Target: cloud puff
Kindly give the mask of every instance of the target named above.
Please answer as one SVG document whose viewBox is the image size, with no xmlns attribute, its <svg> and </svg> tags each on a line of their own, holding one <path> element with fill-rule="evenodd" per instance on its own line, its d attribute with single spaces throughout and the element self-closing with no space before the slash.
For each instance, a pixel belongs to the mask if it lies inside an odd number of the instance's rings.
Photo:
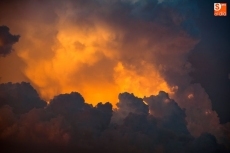
<svg viewBox="0 0 230 153">
<path fill-rule="evenodd" d="M 13 51 L 13 47 L 12 49 L 13 44 L 14 44 L 19 41 L 20 36 L 18 35 L 12 35 L 9 31 L 11 30 L 6 26 L 0 26 L 0 56 L 5 56 L 9 54 Z"/>
<path fill-rule="evenodd" d="M 119 97 L 119 102 L 117 104 L 118 109 L 114 112 L 113 119 L 115 122 L 119 122 L 119 120 L 123 120 L 124 118 L 128 116 L 129 113 L 139 114 L 144 115 L 148 115 L 148 106 L 144 103 L 142 99 L 137 97 L 132 94 L 125 92 L 127 93 L 123 93 L 119 94 L 118 99 Z"/>
<path fill-rule="evenodd" d="M 19 83 L 14 84 L 9 82 L 10 83 L 6 83 L 0 84 L 0 106 L 8 105 L 13 108 L 12 109 L 14 113 L 22 114 L 27 112 L 33 108 L 42 108 L 46 106 L 46 102 L 42 100 L 41 99 L 38 94 L 36 90 L 28 83 L 25 82 Z"/>
<path fill-rule="evenodd" d="M 143 100 L 148 104 L 150 113 L 151 114 L 157 118 L 160 118 L 162 121 L 162 126 L 167 127 L 167 128 L 179 133 L 187 134 L 189 133 L 187 129 L 187 124 L 185 119 L 186 115 L 185 116 L 185 111 L 181 109 L 175 101 L 169 98 L 168 94 L 162 91 L 156 96 L 145 97 Z"/>
<path fill-rule="evenodd" d="M 62 116 L 75 127 L 77 128 L 89 130 L 96 130 L 100 131 L 105 129 L 109 125 L 111 116 L 112 116 L 112 105 L 109 103 L 104 103 L 106 104 L 98 103 L 94 108 L 92 105 L 85 103 L 84 99 L 83 98 L 79 93 L 73 92 L 69 94 L 62 94 L 55 97 L 51 100 L 49 106 L 48 104 L 47 110 L 55 114 L 56 115 L 60 115 Z"/>
</svg>

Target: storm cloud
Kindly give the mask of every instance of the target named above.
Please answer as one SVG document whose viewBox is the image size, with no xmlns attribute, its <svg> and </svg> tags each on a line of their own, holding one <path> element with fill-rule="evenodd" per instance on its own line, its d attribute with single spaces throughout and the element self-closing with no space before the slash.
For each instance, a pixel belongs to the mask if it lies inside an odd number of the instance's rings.
<svg viewBox="0 0 230 153">
<path fill-rule="evenodd" d="M 10 29 L 6 26 L 0 26 L 0 54 L 1 56 L 5 56 L 9 54 L 13 51 L 13 45 L 17 42 L 19 41 L 20 36 L 18 35 L 13 35 L 10 33 Z"/>
<path fill-rule="evenodd" d="M 81 94 L 74 92 L 67 94 L 61 94 L 54 97 L 47 106 L 36 108 L 36 104 L 26 112 L 18 114 L 13 111 L 17 108 L 17 100 L 12 101 L 11 97 L 16 96 L 18 92 L 12 92 L 11 96 L 0 95 L 8 102 L 0 107 L 1 126 L 0 131 L 0 135 L 1 151 L 13 152 L 18 151 L 29 152 L 33 151 L 38 152 L 74 152 L 78 151 L 85 152 L 99 151 L 104 152 L 170 152 L 205 152 L 209 153 L 216 152 L 227 152 L 227 148 L 223 144 L 219 144 L 214 136 L 208 133 L 203 134 L 195 139 L 188 131 L 186 127 L 185 116 L 184 110 L 179 107 L 176 102 L 168 97 L 167 93 L 161 91 L 157 96 L 152 95 L 144 99 L 148 105 L 144 103 L 143 99 L 136 97 L 132 94 L 128 93 L 119 94 L 120 101 L 117 110 L 113 112 L 111 103 L 98 103 L 95 107 L 85 102 Z M 26 92 L 28 97 L 33 96 L 34 88 L 27 83 L 13 84 L 2 84 L 9 88 L 13 86 L 15 91 L 19 89 L 22 92 Z M 20 101 L 27 104 L 34 103 L 38 98 L 33 99 L 25 98 Z M 117 113 L 125 114 L 117 121 L 111 120 L 112 116 L 117 117 Z M 142 109 L 136 110 L 140 105 L 142 105 Z M 126 107 L 126 113 L 123 112 L 124 106 Z M 28 106 L 22 105 L 26 108 Z"/>
</svg>

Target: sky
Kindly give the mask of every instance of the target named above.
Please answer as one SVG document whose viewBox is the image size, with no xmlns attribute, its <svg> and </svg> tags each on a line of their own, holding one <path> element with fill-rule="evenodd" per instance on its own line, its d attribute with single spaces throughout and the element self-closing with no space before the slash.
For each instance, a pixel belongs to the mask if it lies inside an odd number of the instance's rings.
<svg viewBox="0 0 230 153">
<path fill-rule="evenodd" d="M 228 152 L 230 144 L 230 66 L 230 45 L 229 41 L 230 25 L 229 16 L 223 17 L 215 17 L 213 8 L 216 1 L 181 0 L 51 0 L 24 0 L 20 1 L 0 1 L 0 120 L 0 143 L 4 144 L 6 151 L 15 152 L 10 146 L 14 146 L 25 152 L 31 152 L 34 148 L 45 149 L 44 152 L 71 151 L 81 150 L 87 152 L 94 150 L 105 152 L 111 151 L 120 152 Z"/>
</svg>

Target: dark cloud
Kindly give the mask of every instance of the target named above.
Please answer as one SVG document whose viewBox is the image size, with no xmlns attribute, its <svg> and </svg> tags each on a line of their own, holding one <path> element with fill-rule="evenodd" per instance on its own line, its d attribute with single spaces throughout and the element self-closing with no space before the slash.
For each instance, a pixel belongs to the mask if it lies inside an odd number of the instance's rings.
<svg viewBox="0 0 230 153">
<path fill-rule="evenodd" d="M 201 153 L 210 153 L 219 152 L 223 153 L 228 152 L 223 145 L 218 144 L 216 139 L 215 136 L 212 135 L 208 133 L 203 133 L 201 136 L 196 139 L 191 144 L 192 152 Z"/>
<path fill-rule="evenodd" d="M 162 121 L 162 123 L 161 123 L 163 127 L 170 129 L 175 132 L 183 134 L 188 134 L 189 132 L 187 128 L 187 124 L 185 119 L 186 115 L 185 116 L 185 111 L 181 109 L 175 101 L 169 98 L 168 94 L 162 91 L 156 96 L 145 97 L 143 100 L 148 104 L 150 113 L 151 114 L 156 117 L 161 119 Z"/>
<path fill-rule="evenodd" d="M 25 113 L 32 109 L 33 108 L 42 108 L 46 106 L 46 102 L 40 99 L 40 98 L 37 92 L 30 84 L 25 82 L 12 84 L 14 83 L 8 82 L 10 83 L 6 83 L 0 84 L 0 106 L 8 105 L 11 107 L 12 107 L 13 112 L 19 114 Z"/>
<path fill-rule="evenodd" d="M 148 114 L 148 107 L 143 101 L 141 98 L 136 97 L 132 94 L 126 92 L 124 93 L 119 94 L 118 99 L 119 97 L 119 102 L 117 104 L 118 110 L 115 110 L 114 114 L 113 112 L 113 118 L 112 120 L 117 123 L 121 121 L 131 113 L 146 115 Z"/>
<path fill-rule="evenodd" d="M 167 153 L 176 152 L 181 153 L 186 152 L 190 153 L 197 152 L 203 152 L 207 153 L 218 152 L 226 152 L 225 146 L 218 144 L 215 136 L 208 134 L 204 134 L 197 138 L 191 136 L 186 127 L 185 116 L 184 111 L 179 107 L 175 101 L 169 98 L 168 94 L 162 91 L 157 95 L 144 98 L 148 105 L 145 104 L 142 99 L 135 96 L 129 93 L 123 93 L 119 95 L 118 110 L 112 112 L 112 105 L 108 102 L 104 104 L 98 103 L 95 107 L 85 102 L 81 94 L 74 92 L 67 94 L 62 94 L 54 97 L 46 107 L 35 108 L 36 104 L 39 99 L 34 89 L 28 83 L 15 84 L 10 83 L 6 84 L 1 84 L 1 92 L 8 96 L 4 97 L 5 103 L 0 108 L 0 138 L 1 150 L 5 152 L 13 152 L 17 151 L 26 152 L 74 152 L 78 151 L 83 152 L 110 152 L 114 153 L 121 152 L 136 152 L 134 153 L 163 152 Z M 27 110 L 19 114 L 15 112 L 16 104 L 21 104 L 20 99 L 24 99 L 33 104 L 34 107 L 27 107 L 28 103 L 24 103 L 19 107 L 24 107 L 25 109 L 20 108 L 20 110 Z M 114 120 L 111 122 L 112 113 L 117 118 L 116 114 L 121 113 L 120 120 Z M 26 93 L 26 97 L 21 93 Z"/>
<path fill-rule="evenodd" d="M 112 115 L 112 105 L 109 103 L 104 103 L 106 104 L 98 103 L 94 108 L 92 105 L 85 103 L 84 99 L 79 93 L 73 92 L 69 94 L 62 94 L 55 97 L 55 98 L 50 101 L 50 103 L 47 108 L 48 111 L 53 113 L 54 115 L 55 116 L 60 115 L 62 116 L 74 127 L 87 130 L 94 132 L 103 130 L 108 127 L 109 123 L 110 123 L 110 119 Z"/>
<path fill-rule="evenodd" d="M 221 128 L 223 132 L 223 135 L 222 135 L 220 143 L 221 141 L 224 145 L 225 143 L 225 147 L 226 145 L 229 151 L 230 149 L 230 122 L 226 123 L 221 126 Z"/>
<path fill-rule="evenodd" d="M 13 44 L 14 44 L 19 41 L 20 36 L 18 35 L 12 35 L 9 31 L 11 30 L 6 26 L 0 26 L 0 56 L 5 56 L 9 54 L 13 51 Z"/>
<path fill-rule="evenodd" d="M 197 21 L 197 25 L 200 30 L 200 34 L 202 37 L 201 41 L 196 45 L 194 49 L 190 51 L 189 60 L 195 70 L 190 74 L 194 78 L 193 82 L 197 82 L 201 84 L 211 99 L 213 108 L 218 114 L 220 121 L 222 124 L 230 121 L 230 105 L 229 101 L 230 97 L 230 80 L 226 77 L 230 71 L 230 43 L 229 45 L 230 35 L 227 34 L 230 33 L 230 20 L 229 16 L 223 17 L 216 17 L 212 14 L 213 8 L 213 4 L 217 2 L 214 0 L 207 1 L 203 1 L 195 0 L 195 1 L 201 9 L 200 10 L 199 17 Z M 230 2 L 226 0 L 221 2 L 229 3 Z"/>
</svg>

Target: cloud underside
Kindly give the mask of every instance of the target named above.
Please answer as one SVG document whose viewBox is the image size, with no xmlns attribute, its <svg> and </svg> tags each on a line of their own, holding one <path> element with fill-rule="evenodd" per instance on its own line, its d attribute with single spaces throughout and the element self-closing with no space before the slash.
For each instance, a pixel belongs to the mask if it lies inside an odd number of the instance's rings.
<svg viewBox="0 0 230 153">
<path fill-rule="evenodd" d="M 168 96 L 168 94 L 162 91 L 157 95 L 152 95 L 143 99 L 139 98 L 132 94 L 127 92 L 118 94 L 119 100 L 117 104 L 118 109 L 112 110 L 112 105 L 108 102 L 103 104 L 99 103 L 94 107 L 90 104 L 86 103 L 83 97 L 77 92 L 72 92 L 68 94 L 61 94 L 53 98 L 48 105 L 39 97 L 37 93 L 29 83 L 24 82 L 15 84 L 10 83 L 4 84 L 0 84 L 0 89 L 1 93 L 0 98 L 0 141 L 3 145 L 2 150 L 10 152 L 20 151 L 27 152 L 36 150 L 38 152 L 74 152 L 78 151 L 87 152 L 97 151 L 106 152 L 208 152 L 222 152 L 226 151 L 226 147 L 217 143 L 216 137 L 208 133 L 204 133 L 196 138 L 191 135 L 187 128 L 185 110 L 181 109 L 175 101 Z M 227 125 L 225 125 L 225 132 L 228 132 Z"/>
</svg>

